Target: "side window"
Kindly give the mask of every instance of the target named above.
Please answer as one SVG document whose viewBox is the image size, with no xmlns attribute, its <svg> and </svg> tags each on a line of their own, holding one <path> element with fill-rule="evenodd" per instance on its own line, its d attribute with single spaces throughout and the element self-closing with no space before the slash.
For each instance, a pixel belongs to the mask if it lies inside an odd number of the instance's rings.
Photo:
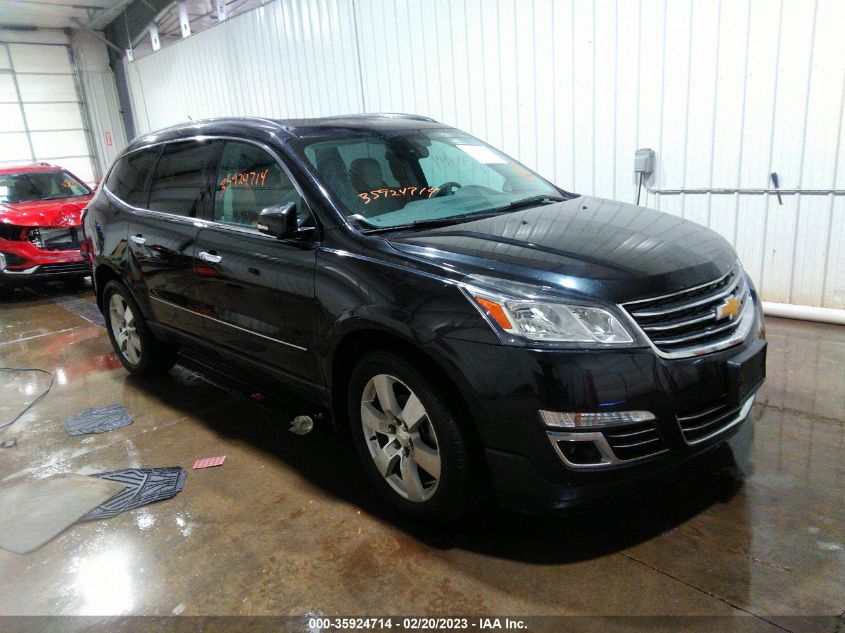
<svg viewBox="0 0 845 633">
<path fill-rule="evenodd" d="M 275 159 L 260 148 L 248 143 L 230 141 L 225 144 L 222 152 L 217 177 L 214 210 L 214 221 L 255 228 L 260 211 L 268 207 L 281 205 L 291 202 L 296 204 L 299 222 L 302 226 L 309 215 L 298 192 L 285 172 Z"/>
<path fill-rule="evenodd" d="M 166 145 L 158 162 L 150 189 L 148 209 L 190 217 L 197 217 L 200 213 L 201 206 L 208 187 L 205 168 L 214 145 L 197 141 L 183 141 Z"/>
<path fill-rule="evenodd" d="M 113 194 L 128 204 L 138 207 L 146 207 L 144 192 L 145 185 L 150 172 L 154 168 L 159 148 L 138 151 L 121 158 L 115 165 L 109 175 L 106 186 Z"/>
</svg>

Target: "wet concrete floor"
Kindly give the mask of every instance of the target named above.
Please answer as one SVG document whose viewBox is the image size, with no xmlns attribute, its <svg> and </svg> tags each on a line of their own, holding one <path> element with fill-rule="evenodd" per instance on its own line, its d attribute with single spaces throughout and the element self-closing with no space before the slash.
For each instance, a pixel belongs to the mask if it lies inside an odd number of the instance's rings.
<svg viewBox="0 0 845 633">
<path fill-rule="evenodd" d="M 102 521 L 76 525 L 34 553 L 22 556 L 0 550 L 0 615 L 161 615 L 444 614 L 739 615 L 756 630 L 831 630 L 842 623 L 845 595 L 845 327 L 768 318 L 769 377 L 754 406 L 753 446 L 749 455 L 734 456 L 727 447 L 660 491 L 596 515 L 558 518 L 524 516 L 490 508 L 460 528 L 435 531 L 408 524 L 385 508 L 366 480 L 351 448 L 337 441 L 325 424 L 301 437 L 288 432 L 288 423 L 298 411 L 273 398 L 261 403 L 210 382 L 197 372 L 177 366 L 168 377 L 148 381 L 130 377 L 121 367 L 93 310 L 91 289 L 73 291 L 60 287 L 17 292 L 0 302 L 0 366 L 44 368 L 54 373 L 53 390 L 14 426 L 0 433 L 0 442 L 17 438 L 17 446 L 0 449 L 0 483 L 64 472 L 87 474 L 128 467 L 180 465 L 189 471 L 185 489 L 174 498 Z M 122 402 L 136 419 L 132 425 L 106 434 L 68 437 L 61 422 L 85 408 Z M 0 423 L 46 386 L 46 375 L 0 372 Z M 190 471 L 195 458 L 226 454 L 223 467 Z M 828 615 L 822 623 L 793 625 L 779 616 Z"/>
</svg>

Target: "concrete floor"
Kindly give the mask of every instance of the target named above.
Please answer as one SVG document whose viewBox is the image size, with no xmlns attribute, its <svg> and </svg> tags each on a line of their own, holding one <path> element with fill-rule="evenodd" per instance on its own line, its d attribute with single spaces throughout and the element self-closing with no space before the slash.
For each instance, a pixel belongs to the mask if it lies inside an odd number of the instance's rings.
<svg viewBox="0 0 845 633">
<path fill-rule="evenodd" d="M 725 452 L 705 461 L 688 475 L 638 501 L 599 515 L 562 518 L 529 517 L 489 509 L 470 524 L 451 531 L 426 531 L 396 518 L 372 491 L 351 450 L 321 426 L 304 438 L 287 432 L 287 423 L 297 412 L 272 399 L 258 403 L 179 367 L 162 380 L 140 380 L 130 377 L 114 358 L 104 329 L 78 315 L 92 299 L 90 289 L 72 292 L 61 287 L 16 293 L 0 303 L 0 366 L 42 367 L 56 373 L 53 391 L 12 428 L 0 433 L 0 441 L 17 437 L 18 446 L 0 450 L 0 483 L 61 472 L 93 473 L 134 466 L 181 466 L 189 471 L 184 491 L 171 499 L 102 521 L 76 525 L 34 553 L 20 556 L 0 550 L 0 615 L 52 614 L 231 615 L 369 614 L 592 615 L 740 615 L 757 630 L 829 630 L 842 626 L 845 590 L 845 328 L 769 318 L 769 378 L 755 404 L 754 449 L 742 469 L 725 467 Z M 136 418 L 131 426 L 101 435 L 68 437 L 62 420 L 84 408 L 122 402 Z M 0 373 L 0 420 L 8 419 L 28 387 L 37 392 L 45 378 L 36 376 L 14 383 Z M 190 471 L 195 458 L 226 454 L 224 467 Z M 796 623 L 778 616 L 828 615 L 827 620 Z"/>
</svg>

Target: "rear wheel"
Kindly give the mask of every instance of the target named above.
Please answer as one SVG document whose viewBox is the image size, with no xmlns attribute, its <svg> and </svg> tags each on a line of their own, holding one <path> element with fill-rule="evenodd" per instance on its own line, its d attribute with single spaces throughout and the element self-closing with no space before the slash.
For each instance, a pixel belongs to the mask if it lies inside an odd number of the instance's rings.
<svg viewBox="0 0 845 633">
<path fill-rule="evenodd" d="M 139 375 L 153 375 L 167 372 L 175 364 L 177 352 L 175 347 L 166 344 L 158 340 L 149 329 L 137 305 L 123 285 L 113 279 L 105 287 L 103 297 L 104 316 L 110 340 L 123 366 L 131 373 Z"/>
<path fill-rule="evenodd" d="M 350 381 L 349 412 L 356 447 L 369 475 L 383 495 L 402 512 L 413 517 L 442 522 L 451 522 L 471 512 L 479 499 L 477 479 L 470 458 L 468 440 L 451 408 L 427 379 L 402 357 L 388 352 L 373 352 L 364 357 L 355 368 Z"/>
</svg>

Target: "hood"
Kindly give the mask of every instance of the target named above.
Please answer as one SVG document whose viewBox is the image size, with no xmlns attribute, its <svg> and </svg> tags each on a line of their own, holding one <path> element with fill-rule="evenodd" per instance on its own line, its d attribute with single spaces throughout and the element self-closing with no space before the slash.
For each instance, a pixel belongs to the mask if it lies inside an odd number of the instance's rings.
<svg viewBox="0 0 845 633">
<path fill-rule="evenodd" d="M 711 281 L 728 272 L 736 261 L 736 254 L 726 240 L 708 228 L 669 214 L 621 202 L 583 196 L 570 200 L 420 232 L 399 234 L 388 238 L 390 245 L 406 254 L 454 271 L 500 277 L 520 282 L 547 285 L 566 293 L 601 299 L 617 303 L 675 292 Z"/>
<path fill-rule="evenodd" d="M 59 200 L 46 200 L 34 201 L 11 204 L 0 204 L 0 223 L 22 226 L 55 227 L 73 227 L 81 224 L 81 213 L 92 197 L 91 195 Z"/>
</svg>

